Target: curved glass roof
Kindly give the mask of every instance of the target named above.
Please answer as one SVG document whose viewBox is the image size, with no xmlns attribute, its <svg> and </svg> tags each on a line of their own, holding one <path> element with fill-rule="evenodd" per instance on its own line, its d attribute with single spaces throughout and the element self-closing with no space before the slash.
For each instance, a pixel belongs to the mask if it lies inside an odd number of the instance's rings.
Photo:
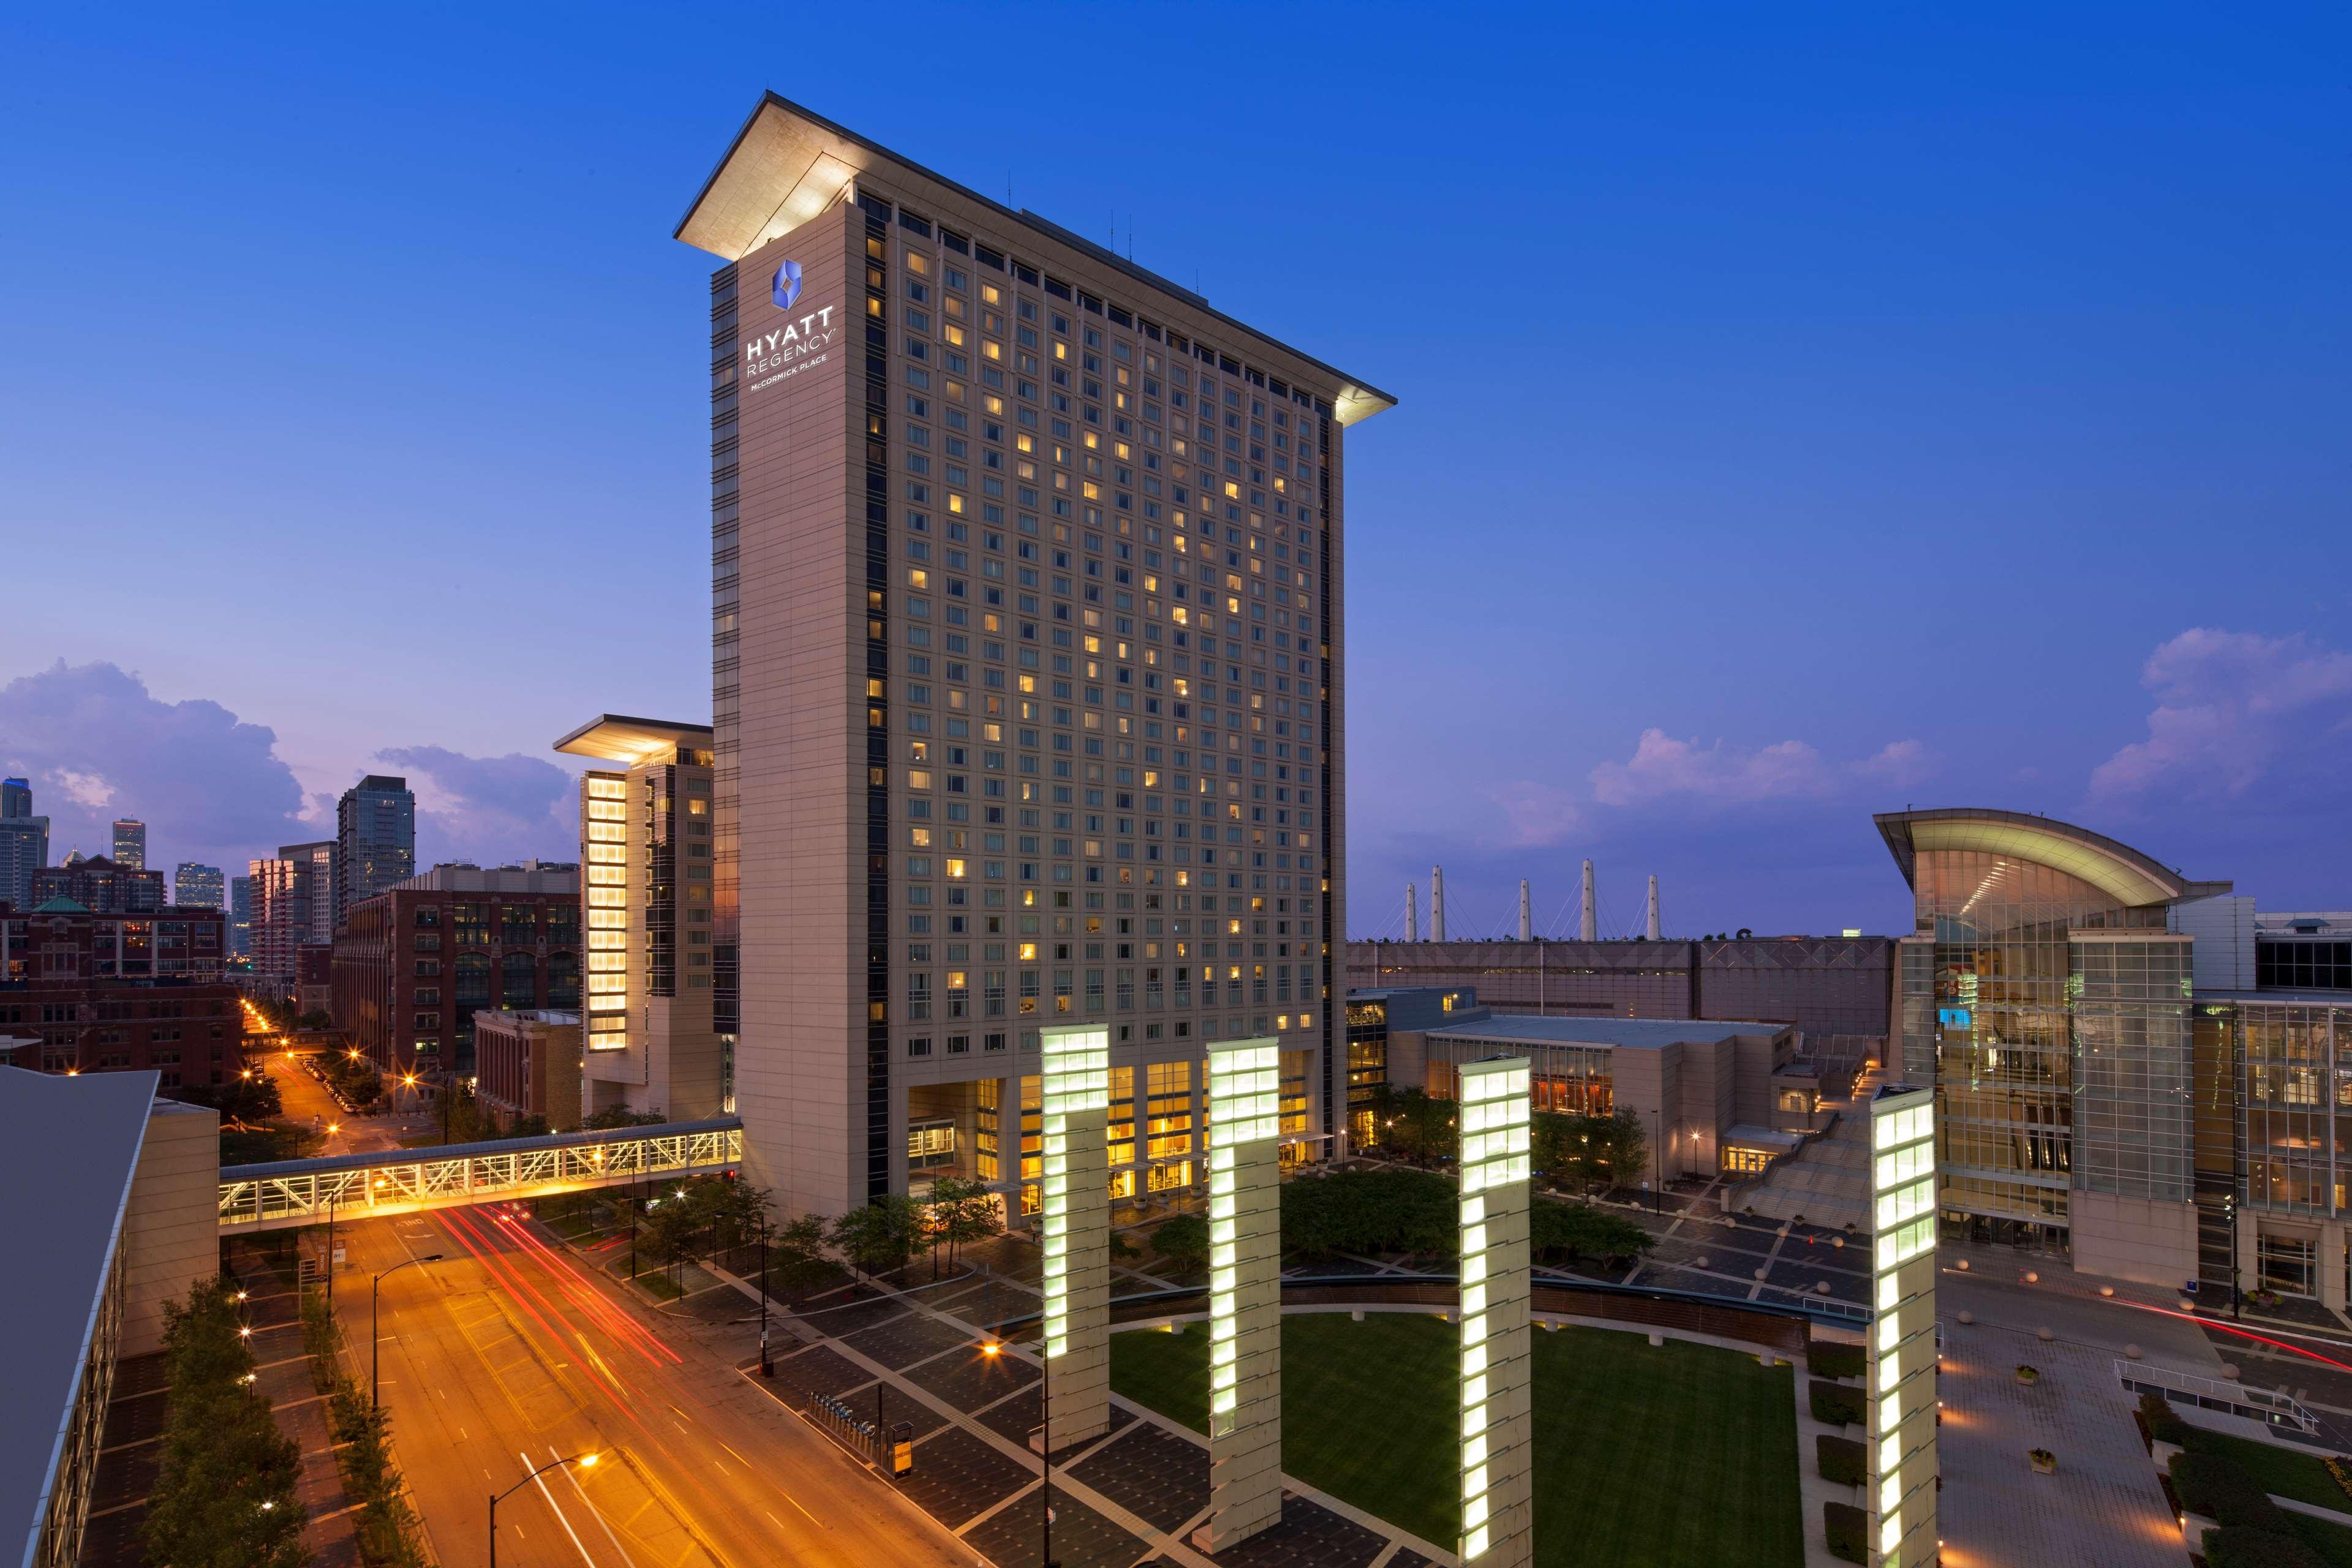
<svg viewBox="0 0 2352 1568">
<path fill-rule="evenodd" d="M 2196 883 L 2140 852 L 2091 830 L 2037 815 L 1981 808 L 1944 808 L 1878 815 L 1874 818 L 1907 881 L 1914 883 L 1917 852 L 1938 850 L 1976 850 L 2008 856 L 2050 867 L 2096 887 L 2127 908 L 2163 903 L 2229 889 L 2229 883 Z"/>
</svg>

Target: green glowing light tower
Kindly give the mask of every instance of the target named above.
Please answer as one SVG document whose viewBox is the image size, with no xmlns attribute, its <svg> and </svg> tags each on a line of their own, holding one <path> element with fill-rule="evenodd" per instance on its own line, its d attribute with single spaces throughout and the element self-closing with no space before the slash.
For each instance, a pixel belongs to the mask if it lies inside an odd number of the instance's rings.
<svg viewBox="0 0 2352 1568">
<path fill-rule="evenodd" d="M 1044 1443 L 1048 1454 L 1107 1431 L 1109 1424 L 1108 1340 L 1110 1284 L 1107 1136 L 1109 1097 L 1108 1034 L 1104 1026 L 1069 1026 L 1042 1030 L 1042 1176 L 1040 1228 L 1043 1256 L 1043 1355 L 1051 1362 Z"/>
<path fill-rule="evenodd" d="M 1530 1064 L 1525 1058 L 1498 1058 L 1464 1064 L 1458 1068 L 1461 1161 L 1459 1229 L 1461 1265 L 1460 1404 L 1462 1525 L 1459 1553 L 1464 1568 L 1526 1568 L 1533 1563 L 1532 1531 L 1530 1305 Z"/>
<path fill-rule="evenodd" d="M 1269 1037 L 1211 1044 L 1207 1063 L 1209 1195 L 1211 1242 L 1211 1393 L 1212 1515 L 1191 1537 L 1196 1549 L 1213 1553 L 1281 1520 L 1279 1042 Z"/>
</svg>

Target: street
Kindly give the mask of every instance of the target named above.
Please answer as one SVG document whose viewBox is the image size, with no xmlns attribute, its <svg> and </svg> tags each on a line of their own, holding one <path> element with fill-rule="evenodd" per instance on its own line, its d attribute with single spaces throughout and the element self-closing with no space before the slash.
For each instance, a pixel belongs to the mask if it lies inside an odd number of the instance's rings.
<svg viewBox="0 0 2352 1568">
<path fill-rule="evenodd" d="M 285 1121 L 299 1125 L 309 1125 L 324 1133 L 331 1126 L 339 1126 L 339 1131 L 329 1133 L 318 1152 L 321 1155 L 398 1149 L 404 1137 L 415 1136 L 437 1126 L 430 1111 L 422 1108 L 398 1114 L 363 1116 L 342 1110 L 325 1086 L 301 1062 L 281 1050 L 270 1056 L 255 1055 L 256 1070 L 266 1071 L 278 1088 Z"/>
<path fill-rule="evenodd" d="M 488 1205 L 348 1226 L 349 1265 L 335 1281 L 339 1315 L 365 1376 L 370 1274 L 437 1251 L 444 1260 L 405 1268 L 382 1284 L 382 1382 L 397 1458 L 408 1479 L 436 1560 L 447 1568 L 488 1563 L 487 1500 L 551 1460 L 596 1452 L 595 1467 L 558 1466 L 499 1505 L 499 1559 L 502 1563 L 638 1568 L 688 1564 L 969 1564 L 978 1556 L 737 1372 L 731 1356 L 756 1343 L 756 1328 L 727 1323 L 701 1327 L 635 1307 L 545 1233 Z"/>
</svg>

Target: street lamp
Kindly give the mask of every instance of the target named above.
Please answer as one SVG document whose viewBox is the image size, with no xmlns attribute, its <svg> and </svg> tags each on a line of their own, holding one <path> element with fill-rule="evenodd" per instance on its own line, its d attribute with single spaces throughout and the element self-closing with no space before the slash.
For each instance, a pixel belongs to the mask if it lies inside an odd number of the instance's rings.
<svg viewBox="0 0 2352 1568">
<path fill-rule="evenodd" d="M 488 1545 L 490 1568 L 497 1568 L 497 1533 L 496 1510 L 499 1501 L 548 1471 L 567 1464 L 577 1464 L 583 1468 L 592 1468 L 599 1462 L 600 1455 L 592 1451 L 586 1453 L 552 1460 L 534 1470 L 503 1492 L 490 1495 L 488 1501 Z"/>
<path fill-rule="evenodd" d="M 442 1260 L 443 1254 L 436 1253 L 409 1259 L 372 1276 L 371 1297 L 371 1409 L 380 1406 L 380 1351 L 381 1338 L 378 1327 L 379 1294 L 381 1280 L 390 1274 L 415 1264 Z"/>
</svg>

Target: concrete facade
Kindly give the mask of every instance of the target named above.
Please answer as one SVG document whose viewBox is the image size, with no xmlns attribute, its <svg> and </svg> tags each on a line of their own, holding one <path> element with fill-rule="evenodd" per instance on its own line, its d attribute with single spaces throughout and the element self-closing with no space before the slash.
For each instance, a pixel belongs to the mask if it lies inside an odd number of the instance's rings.
<svg viewBox="0 0 2352 1568">
<path fill-rule="evenodd" d="M 124 1212 L 125 1308 L 122 1332 L 122 1354 L 142 1354 L 162 1349 L 163 1302 L 184 1298 L 191 1287 L 220 1271 L 218 1113 L 209 1109 L 158 1098 L 152 1105 Z"/>
</svg>

